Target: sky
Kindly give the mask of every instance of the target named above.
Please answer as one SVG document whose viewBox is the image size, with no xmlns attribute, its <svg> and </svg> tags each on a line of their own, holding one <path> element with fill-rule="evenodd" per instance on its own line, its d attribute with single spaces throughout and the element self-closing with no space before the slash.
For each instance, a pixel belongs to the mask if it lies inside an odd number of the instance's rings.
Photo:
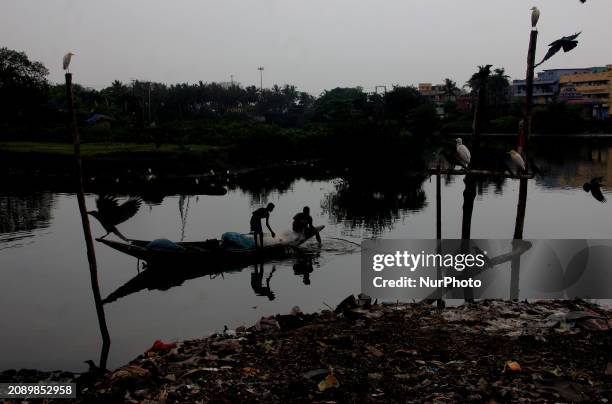
<svg viewBox="0 0 612 404">
<path fill-rule="evenodd" d="M 579 47 L 567 54 L 560 53 L 541 68 L 586 67 L 612 64 L 611 40 L 612 36 L 612 0 L 587 0 L 586 5 L 575 0 L 118 0 L 0 0 L 0 46 L 26 52 L 31 59 L 43 62 L 50 71 L 49 79 L 53 82 L 63 81 L 62 56 L 69 51 L 76 53 L 70 68 L 77 83 L 100 89 L 115 80 L 126 82 L 134 79 L 158 81 L 166 83 L 228 81 L 232 78 L 243 85 L 259 85 L 259 65 L 264 67 L 263 77 L 264 87 L 288 83 L 316 95 L 327 88 L 360 86 L 369 91 L 378 85 L 416 85 L 421 82 L 441 83 L 447 76 L 462 86 L 479 65 L 489 64 L 503 68 L 513 78 L 524 78 L 532 5 L 540 8 L 538 58 L 542 57 L 551 41 L 582 30 Z"/>
</svg>

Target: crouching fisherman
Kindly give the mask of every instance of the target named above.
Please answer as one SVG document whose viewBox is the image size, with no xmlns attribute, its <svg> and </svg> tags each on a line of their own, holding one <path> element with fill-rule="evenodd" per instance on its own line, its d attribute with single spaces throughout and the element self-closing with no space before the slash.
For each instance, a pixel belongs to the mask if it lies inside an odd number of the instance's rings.
<svg viewBox="0 0 612 404">
<path fill-rule="evenodd" d="M 258 235 L 259 237 L 259 247 L 263 247 L 263 230 L 261 220 L 265 218 L 267 227 L 271 234 L 274 239 L 275 235 L 269 224 L 269 217 L 275 206 L 272 202 L 267 204 L 266 208 L 260 208 L 253 212 L 250 220 L 250 224 L 251 230 L 254 234 L 255 247 L 258 248 Z"/>
<path fill-rule="evenodd" d="M 320 235 L 318 231 L 313 225 L 313 220 L 310 214 L 310 210 L 308 206 L 304 207 L 302 212 L 300 212 L 294 216 L 292 228 L 294 232 L 301 234 L 308 238 L 314 233 L 318 243 L 321 244 L 321 239 Z"/>
</svg>

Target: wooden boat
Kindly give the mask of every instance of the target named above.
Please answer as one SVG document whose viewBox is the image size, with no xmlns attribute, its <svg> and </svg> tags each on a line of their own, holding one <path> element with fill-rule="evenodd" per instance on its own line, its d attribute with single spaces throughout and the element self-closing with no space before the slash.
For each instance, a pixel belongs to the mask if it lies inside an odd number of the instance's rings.
<svg viewBox="0 0 612 404">
<path fill-rule="evenodd" d="M 238 266 L 262 260 L 266 260 L 284 256 L 292 252 L 292 250 L 315 235 L 314 231 L 300 234 L 290 231 L 278 235 L 275 239 L 268 235 L 264 236 L 264 245 L 260 248 L 238 248 L 224 245 L 221 241 L 214 239 L 205 241 L 189 242 L 175 242 L 181 249 L 153 249 L 147 247 L 151 241 L 142 240 L 116 241 L 104 239 L 95 240 L 121 252 L 150 263 L 203 262 L 210 264 L 220 264 L 226 267 Z M 316 226 L 317 231 L 321 231 L 325 226 Z"/>
</svg>

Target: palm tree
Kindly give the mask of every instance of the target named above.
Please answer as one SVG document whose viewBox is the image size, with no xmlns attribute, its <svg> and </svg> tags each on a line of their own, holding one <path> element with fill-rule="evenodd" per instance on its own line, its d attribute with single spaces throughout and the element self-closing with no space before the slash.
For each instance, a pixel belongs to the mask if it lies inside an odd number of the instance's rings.
<svg viewBox="0 0 612 404">
<path fill-rule="evenodd" d="M 487 95 L 489 99 L 489 103 L 493 110 L 493 115 L 499 116 L 504 114 L 503 107 L 508 104 L 508 90 L 510 86 L 509 76 L 505 74 L 505 68 L 496 68 L 493 75 L 490 76 L 487 88 Z"/>
<path fill-rule="evenodd" d="M 448 78 L 447 77 L 444 81 L 443 90 L 443 94 L 445 98 L 445 101 L 453 101 L 457 98 L 456 97 L 460 90 L 459 89 L 454 81 Z"/>
<path fill-rule="evenodd" d="M 473 138 L 472 145 L 476 152 L 478 148 L 481 129 L 481 125 L 484 114 L 484 110 L 486 103 L 486 99 L 487 87 L 491 72 L 490 70 L 493 65 L 486 65 L 484 66 L 480 65 L 477 72 L 473 74 L 469 81 L 467 83 L 472 90 L 472 92 L 476 94 L 476 108 L 474 112 L 473 131 Z"/>
</svg>

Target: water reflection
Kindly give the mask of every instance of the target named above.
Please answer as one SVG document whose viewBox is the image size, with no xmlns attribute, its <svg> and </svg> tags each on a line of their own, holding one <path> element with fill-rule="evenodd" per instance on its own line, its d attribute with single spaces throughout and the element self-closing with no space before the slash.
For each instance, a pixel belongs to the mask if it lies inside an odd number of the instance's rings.
<svg viewBox="0 0 612 404">
<path fill-rule="evenodd" d="M 52 211 L 54 204 L 54 194 L 48 193 L 34 193 L 32 194 L 14 194 L 0 195 L 0 244 L 19 240 L 33 236 L 34 230 L 47 228 L 52 218 Z"/>
<path fill-rule="evenodd" d="M 103 304 L 109 304 L 128 296 L 146 290 L 152 291 L 156 290 L 165 291 L 181 286 L 188 280 L 206 277 L 210 279 L 223 278 L 227 275 L 235 274 L 250 268 L 250 285 L 255 295 L 266 297 L 271 301 L 276 297 L 271 285 L 272 278 L 276 271 L 277 261 L 261 262 L 250 265 L 235 266 L 230 269 L 223 269 L 203 264 L 196 264 L 176 266 L 170 266 L 169 264 L 153 262 L 149 263 L 138 261 L 137 268 L 139 273 L 112 292 L 103 300 Z M 304 285 L 310 285 L 310 276 L 314 271 L 314 267 L 318 266 L 317 257 L 321 254 L 316 251 L 304 251 L 286 259 L 287 263 L 291 264 L 295 275 L 301 278 Z"/>
<path fill-rule="evenodd" d="M 585 182 L 597 177 L 612 178 L 612 164 L 608 163 L 612 160 L 612 147 L 598 142 L 580 141 L 582 142 L 573 141 L 569 142 L 555 142 L 554 148 L 545 148 L 542 144 L 537 148 L 535 162 L 544 175 L 536 177 L 537 184 L 550 189 L 582 188 Z"/>
<path fill-rule="evenodd" d="M 351 229 L 362 228 L 376 236 L 392 229 L 395 222 L 401 218 L 407 211 L 418 211 L 426 205 L 426 195 L 422 188 L 422 184 L 425 179 L 413 177 L 405 181 L 387 182 L 373 180 L 355 179 L 340 180 L 336 182 L 335 191 L 326 195 L 321 203 L 321 207 L 334 223 L 342 223 Z"/>
<path fill-rule="evenodd" d="M 271 301 L 275 299 L 275 295 L 270 286 L 270 283 L 273 275 L 276 271 L 276 266 L 272 264 L 269 274 L 266 276 L 263 263 L 253 265 L 253 271 L 251 274 L 251 286 L 253 290 L 257 296 L 265 296 Z"/>
<path fill-rule="evenodd" d="M 293 215 L 305 205 L 311 206 L 315 224 L 326 224 L 322 248 L 316 253 L 225 271 L 203 265 L 194 267 L 175 265 L 157 269 L 149 266 L 136 268 L 137 260 L 96 243 L 104 306 L 115 342 L 108 361 L 110 367 L 122 364 L 139 354 L 155 339 L 173 340 L 202 336 L 227 324 L 231 327 L 252 323 L 263 315 L 288 311 L 297 304 L 305 311 L 322 310 L 324 301 L 332 305 L 348 294 L 359 290 L 359 254 L 338 254 L 340 245 L 331 243 L 334 238 L 346 238 L 359 243 L 362 235 L 390 238 L 433 238 L 435 234 L 435 183 L 423 178 L 398 178 L 395 174 L 370 178 L 359 177 L 341 170 L 333 173 L 312 174 L 318 181 L 300 179 L 303 175 L 264 182 L 264 186 L 256 185 L 262 174 L 248 183 L 230 185 L 226 195 L 163 194 L 154 209 L 140 209 L 131 219 L 120 226 L 121 232 L 130 238 L 149 239 L 163 237 L 172 240 L 204 240 L 229 231 L 246 232 L 253 203 L 272 201 L 276 204 L 273 227 L 290 228 Z M 21 366 L 80 370 L 83 360 L 99 354 L 99 329 L 93 307 L 80 226 L 73 195 L 34 192 L 30 194 L 5 194 L 0 197 L 0 248 L 18 245 L 15 236 L 29 236 L 32 243 L 27 248 L 0 250 L 0 330 L 0 369 Z M 526 182 L 529 193 L 528 206 L 525 213 L 524 234 L 526 238 L 611 237 L 612 221 L 608 208 L 583 191 L 583 183 L 603 175 L 602 195 L 607 196 L 606 181 L 612 177 L 612 147 L 590 147 L 586 141 L 566 147 L 536 147 L 532 155 L 544 174 Z M 510 238 L 515 227 L 520 181 L 509 179 L 490 179 L 479 177 L 473 181 L 476 197 L 469 221 L 471 238 Z M 441 238 L 461 237 L 465 184 L 465 177 L 442 177 Z M 48 341 L 54 341 L 48 352 L 30 352 L 32 346 L 44 346 Z M 93 220 L 93 235 L 101 236 L 106 232 Z M 85 195 L 88 206 L 93 207 L 95 196 Z M 44 233 L 34 230 L 49 227 Z M 516 276 L 512 285 L 520 285 Z M 145 199 L 146 194 L 134 192 Z"/>
</svg>

